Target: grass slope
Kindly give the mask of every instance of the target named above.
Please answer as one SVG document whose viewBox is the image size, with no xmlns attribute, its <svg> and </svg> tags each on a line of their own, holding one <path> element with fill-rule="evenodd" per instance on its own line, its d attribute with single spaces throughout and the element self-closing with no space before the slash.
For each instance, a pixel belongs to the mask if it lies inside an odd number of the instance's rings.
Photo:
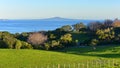
<svg viewBox="0 0 120 68">
<path fill-rule="evenodd" d="M 31 68 L 29 67 L 34 68 L 37 66 L 39 68 L 43 67 L 47 68 L 44 66 L 48 65 L 52 65 L 55 64 L 53 65 L 62 64 L 70 64 L 72 65 L 74 63 L 82 63 L 86 61 L 87 60 L 96 60 L 101 58 L 104 59 L 109 59 L 109 60 L 114 58 L 116 60 L 120 60 L 120 46 L 98 46 L 96 50 L 94 50 L 90 47 L 86 47 L 74 48 L 69 48 L 65 49 L 65 53 L 64 51 L 60 52 L 45 51 L 39 50 L 21 50 L 5 49 L 0 49 L 0 68 Z"/>
<path fill-rule="evenodd" d="M 21 67 L 19 68 L 26 67 L 30 68 L 30 67 L 34 68 L 35 66 L 39 67 L 48 65 L 59 64 L 67 64 L 78 63 L 83 60 L 91 58 L 92 59 L 96 59 L 92 57 L 83 56 L 68 54 L 56 52 L 43 51 L 39 50 L 14 50 L 4 49 L 0 49 L 0 68 L 16 68 Z"/>
</svg>

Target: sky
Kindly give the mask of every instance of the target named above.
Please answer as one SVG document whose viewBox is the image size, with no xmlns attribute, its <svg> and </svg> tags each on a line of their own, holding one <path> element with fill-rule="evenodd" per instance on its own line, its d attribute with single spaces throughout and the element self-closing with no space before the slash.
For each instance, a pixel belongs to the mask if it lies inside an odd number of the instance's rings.
<svg viewBox="0 0 120 68">
<path fill-rule="evenodd" d="M 59 17 L 67 18 L 80 19 L 109 19 L 120 18 L 120 0 L 0 0 L 0 19 L 38 19 L 42 18 Z"/>
</svg>

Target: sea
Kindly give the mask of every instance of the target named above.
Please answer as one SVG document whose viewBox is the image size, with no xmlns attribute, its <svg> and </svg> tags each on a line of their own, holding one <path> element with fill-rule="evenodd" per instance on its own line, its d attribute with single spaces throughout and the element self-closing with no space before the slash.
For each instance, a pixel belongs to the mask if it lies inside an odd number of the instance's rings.
<svg viewBox="0 0 120 68">
<path fill-rule="evenodd" d="M 61 27 L 65 25 L 74 25 L 74 24 L 82 22 L 86 25 L 90 22 L 94 20 L 65 20 L 67 21 L 63 20 L 64 21 L 60 20 L 0 20 L 0 31 L 7 31 L 11 33 L 15 33 L 30 32 L 43 31 L 54 30 Z"/>
</svg>

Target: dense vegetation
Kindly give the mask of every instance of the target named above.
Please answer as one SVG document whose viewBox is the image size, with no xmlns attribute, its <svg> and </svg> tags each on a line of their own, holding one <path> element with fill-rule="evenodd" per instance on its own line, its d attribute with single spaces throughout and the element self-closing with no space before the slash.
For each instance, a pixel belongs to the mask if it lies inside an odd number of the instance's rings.
<svg viewBox="0 0 120 68">
<path fill-rule="evenodd" d="M 31 48 L 37 49 L 54 50 L 59 50 L 70 47 L 83 46 L 92 46 L 94 50 L 96 45 L 104 45 L 115 44 L 119 44 L 120 42 L 120 30 L 119 32 L 120 26 L 120 20 L 116 19 L 114 21 L 110 20 L 106 20 L 103 22 L 98 22 L 100 21 L 94 22 L 92 22 L 87 25 L 84 25 L 84 23 L 79 23 L 72 25 L 68 25 L 62 26 L 62 27 L 52 31 L 43 31 L 37 32 L 21 33 L 11 34 L 8 32 L 0 32 L 0 48 L 18 49 L 33 49 Z"/>
</svg>

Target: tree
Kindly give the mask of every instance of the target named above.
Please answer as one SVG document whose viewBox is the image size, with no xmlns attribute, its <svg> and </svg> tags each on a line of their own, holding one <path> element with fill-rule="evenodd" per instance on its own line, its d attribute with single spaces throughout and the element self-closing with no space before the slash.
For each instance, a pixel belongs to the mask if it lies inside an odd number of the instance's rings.
<svg viewBox="0 0 120 68">
<path fill-rule="evenodd" d="M 53 34 L 50 34 L 49 37 L 50 40 L 52 40 L 56 38 L 57 37 Z"/>
<path fill-rule="evenodd" d="M 46 50 L 51 50 L 49 49 L 54 50 L 55 50 L 63 47 L 62 46 L 60 43 L 60 41 L 53 40 L 51 41 L 50 41 L 44 44 L 44 46 Z"/>
<path fill-rule="evenodd" d="M 16 34 L 14 35 L 7 32 L 0 32 L 0 48 L 7 48 L 14 49 L 18 49 L 25 48 L 23 49 L 28 48 L 28 49 L 32 48 L 32 46 L 26 42 L 19 40 L 15 38 L 16 36 Z M 24 43 L 26 44 L 23 44 Z"/>
<path fill-rule="evenodd" d="M 33 48 L 31 44 L 27 43 L 28 42 L 21 41 L 22 46 L 21 49 L 32 49 Z"/>
<path fill-rule="evenodd" d="M 115 19 L 112 25 L 114 27 L 120 27 L 120 20 L 116 19 Z"/>
<path fill-rule="evenodd" d="M 68 33 L 69 34 L 66 34 L 62 36 L 61 36 L 60 40 L 61 38 L 61 41 L 67 43 L 67 42 L 71 42 L 72 40 L 72 35 Z"/>
<path fill-rule="evenodd" d="M 28 40 L 28 42 L 32 44 L 34 48 L 39 48 L 42 43 L 43 45 L 46 40 L 47 42 L 47 36 L 45 36 L 45 35 L 41 33 L 36 32 L 34 33 L 29 35 Z"/>
<path fill-rule="evenodd" d="M 98 44 L 98 40 L 96 39 L 92 39 L 90 45 L 93 46 L 94 51 L 96 48 L 95 46 Z"/>
<path fill-rule="evenodd" d="M 29 33 L 24 32 L 20 34 L 18 33 L 15 34 L 15 38 L 16 38 L 22 41 L 27 41 L 27 39 L 29 35 Z"/>
<path fill-rule="evenodd" d="M 60 42 L 55 40 L 52 40 L 51 45 L 53 47 L 59 46 L 60 44 Z"/>
<path fill-rule="evenodd" d="M 15 45 L 15 49 L 21 49 L 22 46 L 21 41 L 17 40 Z"/>
<path fill-rule="evenodd" d="M 8 48 L 13 49 L 16 41 L 18 39 L 14 38 L 14 36 L 8 32 L 0 32 L 0 40 L 2 41 L 2 45 L 4 42 L 4 46 Z"/>
<path fill-rule="evenodd" d="M 104 21 L 104 26 L 105 28 L 109 28 L 112 27 L 113 21 L 108 19 Z"/>
<path fill-rule="evenodd" d="M 7 44 L 2 40 L 0 40 L 0 48 L 8 48 Z"/>
<path fill-rule="evenodd" d="M 97 31 L 95 30 L 102 29 L 103 28 L 103 24 L 98 21 L 96 22 L 92 22 L 88 24 L 88 28 L 92 31 Z"/>
<path fill-rule="evenodd" d="M 66 26 L 62 26 L 61 29 L 63 29 L 65 31 L 71 31 L 72 29 L 73 28 L 69 25 L 64 25 Z"/>
<path fill-rule="evenodd" d="M 73 24 L 73 29 L 76 31 L 78 31 L 83 28 L 87 28 L 86 27 L 83 23 L 78 23 L 74 25 Z"/>
<path fill-rule="evenodd" d="M 98 35 L 98 38 L 102 40 L 111 40 L 115 37 L 115 33 L 112 28 L 106 28 L 108 29 L 101 30 L 97 30 L 96 35 Z"/>
</svg>

